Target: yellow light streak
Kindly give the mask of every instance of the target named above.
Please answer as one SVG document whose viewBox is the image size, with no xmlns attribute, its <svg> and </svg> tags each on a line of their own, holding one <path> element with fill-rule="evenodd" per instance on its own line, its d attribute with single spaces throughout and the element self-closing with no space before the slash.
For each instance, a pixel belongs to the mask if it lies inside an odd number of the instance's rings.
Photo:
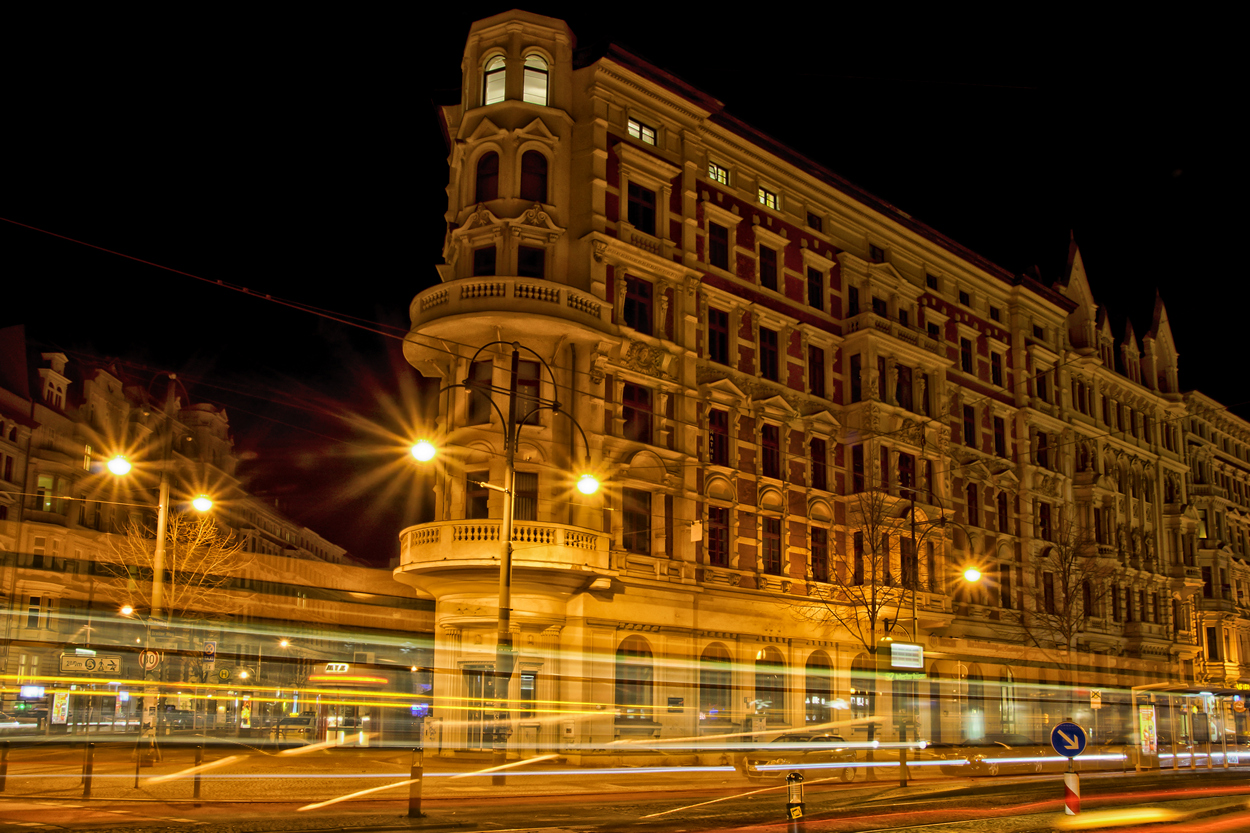
<svg viewBox="0 0 1250 833">
<path fill-rule="evenodd" d="M 1063 817 L 1056 822 L 1057 827 L 1067 830 L 1080 830 L 1103 827 L 1158 823 L 1175 821 L 1188 815 L 1172 810 L 1154 807 L 1137 807 L 1131 808 L 1083 812 L 1080 816 Z"/>
<path fill-rule="evenodd" d="M 485 775 L 504 770 L 510 769 L 527 764 L 533 763 L 558 757 L 556 753 L 552 753 L 498 766 L 471 772 L 461 773 L 452 776 L 447 780 L 453 780 L 461 778 Z"/>
<path fill-rule="evenodd" d="M 326 741 L 299 747 L 294 747 L 277 753 L 282 756 L 294 756 L 336 747 L 341 746 L 337 740 L 326 740 Z M 377 736 L 377 733 L 373 733 L 353 732 L 351 737 L 362 741 L 366 739 L 370 739 Z"/>
<path fill-rule="evenodd" d="M 778 785 L 759 789 L 694 804 L 675 808 L 639 817 L 643 819 L 654 818 L 672 813 L 745 797 L 767 792 L 788 789 L 788 785 L 784 783 Z M 818 779 L 805 779 L 803 782 L 805 786 L 832 780 L 841 780 L 841 775 Z"/>
<path fill-rule="evenodd" d="M 164 783 L 221 767 L 251 756 L 232 755 L 200 766 L 165 775 L 152 777 L 144 780 L 145 785 Z"/>
</svg>

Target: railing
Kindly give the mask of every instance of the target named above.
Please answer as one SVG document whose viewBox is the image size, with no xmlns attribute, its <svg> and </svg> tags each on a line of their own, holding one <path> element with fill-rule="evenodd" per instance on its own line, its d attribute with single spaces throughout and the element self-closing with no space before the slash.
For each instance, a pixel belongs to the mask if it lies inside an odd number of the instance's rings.
<svg viewBox="0 0 1250 833">
<path fill-rule="evenodd" d="M 497 520 L 454 520 L 410 527 L 401 533 L 401 566 L 414 568 L 457 561 L 469 562 L 498 559 L 501 539 L 501 523 Z M 514 522 L 512 533 L 514 562 L 542 562 L 558 567 L 582 566 L 597 569 L 608 569 L 609 535 L 568 525 L 530 522 Z"/>
<path fill-rule="evenodd" d="M 505 277 L 463 279 L 443 284 L 420 293 L 414 300 L 410 311 L 415 326 L 449 316 L 494 311 L 537 314 L 564 318 L 603 329 L 610 323 L 611 306 L 594 295 L 563 284 L 531 278 Z"/>
<path fill-rule="evenodd" d="M 871 328 L 890 335 L 912 345 L 916 345 L 933 353 L 942 354 L 942 347 L 940 343 L 919 330 L 870 311 L 864 311 L 848 319 L 846 323 L 846 329 L 848 333 Z"/>
</svg>

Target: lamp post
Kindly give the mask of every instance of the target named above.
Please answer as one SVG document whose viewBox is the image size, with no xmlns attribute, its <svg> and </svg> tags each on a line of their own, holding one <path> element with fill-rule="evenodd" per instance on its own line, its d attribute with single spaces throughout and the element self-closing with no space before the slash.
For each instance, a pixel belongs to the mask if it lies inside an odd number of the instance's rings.
<svg viewBox="0 0 1250 833">
<path fill-rule="evenodd" d="M 500 345 L 512 347 L 507 392 L 508 400 L 506 415 L 488 395 L 485 399 L 502 419 L 505 429 L 505 465 L 503 486 L 473 480 L 476 485 L 505 494 L 501 524 L 496 654 L 493 672 L 497 713 L 492 745 L 492 767 L 503 767 L 507 761 L 507 745 L 511 730 L 511 715 L 509 689 L 515 666 L 515 653 L 511 630 L 512 602 L 512 580 L 515 471 L 515 454 L 520 428 L 539 410 L 547 409 L 565 415 L 581 436 L 589 463 L 590 450 L 585 432 L 577 421 L 557 400 L 527 399 L 533 407 L 518 420 L 518 382 L 521 349 L 525 349 L 541 363 L 555 386 L 555 379 L 551 369 L 538 353 L 515 342 L 496 341 L 480 347 L 468 363 L 471 368 L 484 350 Z M 436 447 L 424 438 L 412 446 L 411 453 L 419 462 L 428 462 L 436 455 Z M 461 383 L 445 386 L 439 394 L 456 387 L 462 387 L 485 397 L 485 391 L 502 392 L 493 385 L 484 385 L 467 379 Z M 591 473 L 583 473 L 576 486 L 582 494 L 593 494 L 598 488 L 598 481 Z M 503 786 L 507 776 L 497 771 L 492 777 L 492 785 Z"/>
</svg>

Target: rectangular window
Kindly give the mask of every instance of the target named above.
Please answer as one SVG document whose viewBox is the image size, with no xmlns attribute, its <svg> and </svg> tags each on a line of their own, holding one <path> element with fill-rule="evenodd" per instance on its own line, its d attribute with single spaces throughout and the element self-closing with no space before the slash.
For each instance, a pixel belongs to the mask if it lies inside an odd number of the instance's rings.
<svg viewBox="0 0 1250 833">
<path fill-rule="evenodd" d="M 1045 613 L 1054 615 L 1056 612 L 1056 600 L 1055 577 L 1053 573 L 1049 572 L 1044 572 L 1042 576 L 1043 582 L 1043 605 Z"/>
<path fill-rule="evenodd" d="M 869 261 L 875 263 L 880 263 L 884 262 L 885 258 L 884 250 L 880 247 L 869 244 Z"/>
<path fill-rule="evenodd" d="M 997 322 L 1001 322 L 1001 311 L 998 307 L 991 305 L 989 308 L 989 313 L 991 320 Z"/>
<path fill-rule="evenodd" d="M 729 509 L 722 507 L 708 507 L 708 563 L 713 566 L 726 567 L 729 562 Z"/>
<path fill-rule="evenodd" d="M 809 448 L 811 468 L 811 487 L 815 489 L 828 490 L 827 469 L 827 445 L 825 440 L 814 438 L 810 442 Z"/>
<path fill-rule="evenodd" d="M 963 413 L 962 426 L 964 443 L 967 447 L 976 448 L 976 429 L 975 408 L 971 405 L 964 405 L 962 409 Z"/>
<path fill-rule="evenodd" d="M 708 314 L 708 327 L 709 333 L 708 354 L 711 361 L 725 365 L 729 365 L 729 316 L 728 312 L 709 307 Z"/>
<path fill-rule="evenodd" d="M 514 520 L 521 521 L 536 521 L 538 505 L 538 474 L 534 472 L 528 472 L 516 471 L 514 477 Z"/>
<path fill-rule="evenodd" d="M 999 564 L 999 585 L 1000 605 L 1003 609 L 1012 610 L 1011 575 L 1011 569 L 1010 565 L 1004 564 Z"/>
<path fill-rule="evenodd" d="M 1004 378 L 1003 371 L 1003 358 L 1001 354 L 996 352 L 991 352 L 991 382 L 997 386 L 1002 387 Z"/>
<path fill-rule="evenodd" d="M 1118 622 L 1122 621 L 1122 617 L 1120 605 L 1120 591 L 1118 585 L 1111 585 L 1110 590 L 1110 604 L 1113 621 Z"/>
<path fill-rule="evenodd" d="M 935 276 L 930 274 L 926 274 L 926 287 L 937 291 L 939 288 L 938 278 Z"/>
<path fill-rule="evenodd" d="M 623 438 L 637 442 L 650 444 L 652 440 L 652 393 L 650 389 L 637 385 L 626 383 L 623 387 L 622 398 Z"/>
<path fill-rule="evenodd" d="M 709 178 L 723 185 L 728 185 L 729 171 L 715 163 L 709 162 L 708 171 Z"/>
<path fill-rule="evenodd" d="M 622 515 L 623 529 L 622 544 L 625 550 L 636 553 L 649 554 L 650 550 L 651 493 L 647 491 L 627 488 L 622 490 L 623 510 Z"/>
<path fill-rule="evenodd" d="M 886 299 L 874 295 L 872 298 L 872 309 L 875 314 L 884 318 L 888 317 L 888 304 Z"/>
<path fill-rule="evenodd" d="M 1205 627 L 1206 637 L 1207 661 L 1212 662 L 1220 662 L 1220 655 L 1218 635 L 1218 628 L 1214 627 Z"/>
<path fill-rule="evenodd" d="M 779 208 L 778 198 L 777 194 L 760 186 L 757 193 L 758 202 L 768 208 L 775 210 Z"/>
<path fill-rule="evenodd" d="M 653 288 L 651 282 L 630 276 L 626 276 L 626 292 L 624 300 L 624 323 L 640 333 L 652 335 L 652 302 Z"/>
<path fill-rule="evenodd" d="M 521 360 L 519 364 L 517 376 L 517 405 L 518 423 L 525 425 L 539 425 L 540 366 L 538 361 Z"/>
<path fill-rule="evenodd" d="M 781 543 L 781 520 L 776 518 L 764 518 L 763 523 L 763 563 L 764 572 L 771 575 L 782 575 Z"/>
<path fill-rule="evenodd" d="M 859 354 L 850 356 L 849 365 L 850 403 L 862 401 L 862 360 Z"/>
<path fill-rule="evenodd" d="M 1050 403 L 1049 386 L 1047 372 L 1043 371 L 1036 376 L 1035 384 L 1036 395 L 1041 401 Z"/>
<path fill-rule="evenodd" d="M 860 313 L 859 297 L 859 291 L 857 286 L 850 286 L 847 290 L 847 306 L 846 317 L 853 317 Z"/>
<path fill-rule="evenodd" d="M 709 461 L 711 465 L 727 466 L 729 459 L 729 428 L 727 411 L 721 410 L 712 410 L 709 414 Z"/>
<path fill-rule="evenodd" d="M 916 541 L 909 537 L 901 537 L 899 542 L 900 546 L 900 566 L 902 585 L 907 588 L 918 589 L 917 580 Z"/>
<path fill-rule="evenodd" d="M 971 306 L 970 295 L 967 291 L 959 291 L 958 296 L 959 303 L 964 306 Z"/>
<path fill-rule="evenodd" d="M 828 530 L 814 526 L 811 531 L 811 568 L 813 579 L 820 582 L 827 582 L 829 578 L 828 565 Z"/>
<path fill-rule="evenodd" d="M 777 331 L 761 327 L 759 331 L 759 370 L 761 378 L 775 382 L 779 380 L 779 369 L 778 336 Z"/>
<path fill-rule="evenodd" d="M 779 479 L 781 474 L 780 453 L 780 428 L 775 425 L 764 425 L 761 429 L 762 462 L 761 470 L 762 476 Z"/>
<path fill-rule="evenodd" d="M 26 624 L 26 628 L 39 628 L 41 625 L 41 616 L 42 612 L 41 603 L 41 597 L 37 596 L 29 596 L 28 613 Z"/>
<path fill-rule="evenodd" d="M 1213 579 L 1212 568 L 1204 565 L 1201 569 L 1201 575 L 1203 583 L 1203 598 L 1214 598 L 1213 587 Z"/>
<path fill-rule="evenodd" d="M 637 120 L 630 118 L 627 123 L 628 134 L 632 137 L 650 145 L 657 145 L 656 129 Z"/>
<path fill-rule="evenodd" d="M 863 492 L 865 487 L 864 464 L 864 447 L 861 445 L 856 445 L 852 447 L 851 459 L 852 457 L 852 493 L 858 493 Z"/>
<path fill-rule="evenodd" d="M 1002 457 L 1007 457 L 1007 450 L 1005 428 L 1005 420 L 1001 417 L 995 416 L 993 420 L 994 443 L 995 455 Z"/>
<path fill-rule="evenodd" d="M 656 196 L 655 192 L 630 181 L 628 188 L 628 205 L 627 212 L 628 222 L 636 229 L 650 235 L 654 235 L 656 228 Z"/>
<path fill-rule="evenodd" d="M 473 254 L 473 276 L 494 276 L 496 273 L 496 247 L 493 245 L 474 249 Z"/>
<path fill-rule="evenodd" d="M 929 321 L 926 325 L 926 332 L 929 337 L 935 340 L 941 340 L 941 331 L 939 325 Z"/>
<path fill-rule="evenodd" d="M 972 342 L 966 338 L 960 338 L 960 366 L 962 371 L 966 373 L 973 373 L 973 355 Z"/>
<path fill-rule="evenodd" d="M 1033 337 L 1039 340 L 1044 340 L 1044 328 L 1038 325 L 1033 325 L 1032 329 Z"/>
<path fill-rule="evenodd" d="M 1037 435 L 1037 465 L 1043 468 L 1049 468 L 1049 435 L 1045 432 L 1039 432 Z"/>
<path fill-rule="evenodd" d="M 822 348 L 808 345 L 808 378 L 809 394 L 822 399 L 826 397 L 825 376 L 825 354 Z"/>
<path fill-rule="evenodd" d="M 809 307 L 819 310 L 824 310 L 823 299 L 824 292 L 823 287 L 823 274 L 820 270 L 813 268 L 808 268 L 807 273 L 807 298 Z"/>
<path fill-rule="evenodd" d="M 853 534 L 853 563 L 852 584 L 856 586 L 860 586 L 864 584 L 865 571 L 864 555 L 863 532 L 858 531 Z"/>
<path fill-rule="evenodd" d="M 777 291 L 778 287 L 778 267 L 776 250 L 761 245 L 759 249 L 760 283 L 762 287 Z"/>
<path fill-rule="evenodd" d="M 489 518 L 488 504 L 489 490 L 483 485 L 489 478 L 489 471 L 474 471 L 466 473 L 466 502 L 465 517 L 472 520 Z"/>
<path fill-rule="evenodd" d="M 999 491 L 996 500 L 997 528 L 1000 533 L 1010 534 L 1010 526 L 1009 503 L 1006 491 Z"/>
<path fill-rule="evenodd" d="M 1040 503 L 1038 512 L 1040 537 L 1044 540 L 1049 541 L 1053 541 L 1053 532 L 1051 512 L 1051 506 L 1047 503 Z"/>
<path fill-rule="evenodd" d="M 727 227 L 713 223 L 709 223 L 709 245 L 708 258 L 710 265 L 723 269 L 729 269 L 729 231 Z"/>
<path fill-rule="evenodd" d="M 545 278 L 545 249 L 539 247 L 520 245 L 518 251 L 518 264 L 517 275 L 522 277 Z"/>
<path fill-rule="evenodd" d="M 890 486 L 891 475 L 890 464 L 889 449 L 885 447 L 881 447 L 879 460 L 880 482 L 881 488 L 888 490 Z"/>
<path fill-rule="evenodd" d="M 913 377 L 912 368 L 902 365 L 896 365 L 897 373 L 897 379 L 895 397 L 897 405 L 909 411 L 914 411 L 913 402 Z"/>
<path fill-rule="evenodd" d="M 823 231 L 823 223 L 822 218 L 811 212 L 807 212 L 807 226 L 818 232 Z"/>
<path fill-rule="evenodd" d="M 915 484 L 915 459 L 913 455 L 903 452 L 899 452 L 898 484 L 901 496 L 908 498 L 915 498 L 914 490 Z"/>
</svg>

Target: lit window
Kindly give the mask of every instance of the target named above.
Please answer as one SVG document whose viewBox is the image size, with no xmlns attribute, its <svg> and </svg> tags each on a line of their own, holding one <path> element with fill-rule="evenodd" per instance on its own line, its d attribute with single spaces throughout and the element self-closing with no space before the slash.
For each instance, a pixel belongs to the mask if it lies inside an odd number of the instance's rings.
<svg viewBox="0 0 1250 833">
<path fill-rule="evenodd" d="M 503 101 L 505 96 L 506 74 L 506 63 L 503 56 L 497 55 L 487 61 L 484 76 L 484 95 L 483 104 L 488 105 Z"/>
<path fill-rule="evenodd" d="M 627 124 L 628 132 L 630 136 L 652 146 L 657 144 L 656 135 L 656 129 L 631 118 Z"/>
<path fill-rule="evenodd" d="M 540 55 L 532 54 L 525 58 L 524 70 L 523 101 L 546 106 L 548 98 L 548 64 Z"/>
<path fill-rule="evenodd" d="M 708 172 L 709 178 L 723 185 L 728 185 L 728 170 L 714 163 L 709 163 L 709 167 Z"/>
<path fill-rule="evenodd" d="M 775 210 L 779 208 L 778 198 L 777 194 L 761 187 L 758 190 L 758 202 L 768 208 Z"/>
</svg>

